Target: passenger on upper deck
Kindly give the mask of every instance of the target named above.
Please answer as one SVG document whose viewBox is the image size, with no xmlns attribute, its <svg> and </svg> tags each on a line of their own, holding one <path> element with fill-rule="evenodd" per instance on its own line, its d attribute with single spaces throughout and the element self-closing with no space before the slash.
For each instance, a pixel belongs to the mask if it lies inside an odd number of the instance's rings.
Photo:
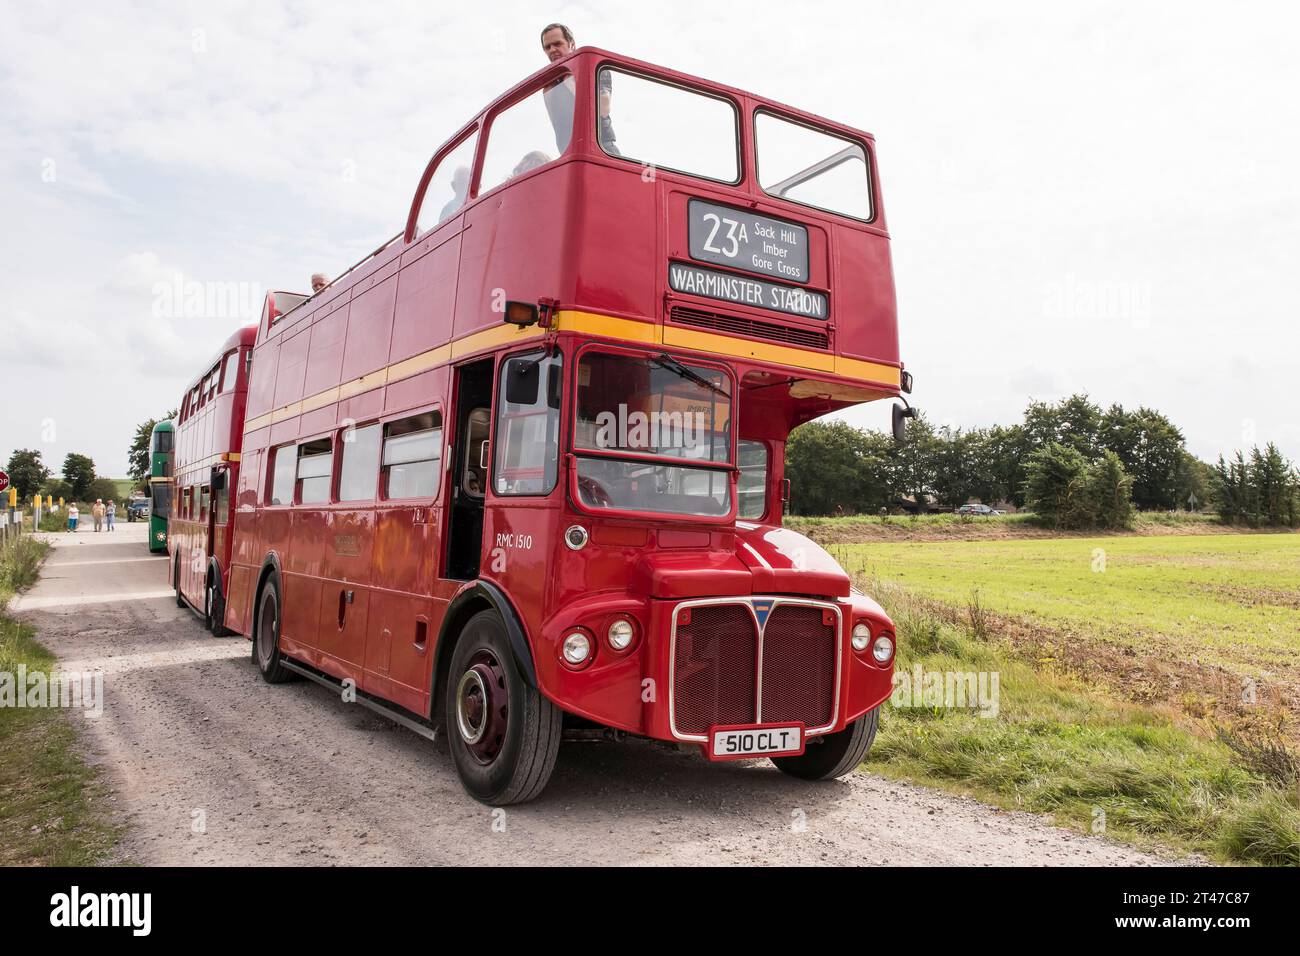
<svg viewBox="0 0 1300 956">
<path fill-rule="evenodd" d="M 545 104 L 555 133 L 557 151 L 561 154 L 565 151 L 571 137 L 577 86 L 572 75 L 558 81 L 544 91 Z M 599 140 L 606 152 L 618 155 L 610 113 L 612 89 L 610 73 L 600 73 L 597 108 Z M 573 52 L 575 48 L 574 36 L 568 27 L 559 23 L 551 23 L 541 32 L 541 44 L 549 59 L 555 61 Z"/>
<path fill-rule="evenodd" d="M 459 166 L 452 172 L 451 185 L 453 195 L 441 210 L 438 221 L 442 222 L 449 218 L 462 206 L 467 198 L 470 174 L 469 167 Z"/>
<path fill-rule="evenodd" d="M 512 178 L 539 167 L 549 162 L 551 158 L 545 153 L 538 150 L 534 150 L 522 157 L 511 173 Z"/>
<path fill-rule="evenodd" d="M 323 273 L 316 273 L 311 276 L 311 286 L 313 295 L 318 293 L 329 285 L 330 281 L 327 275 Z"/>
</svg>

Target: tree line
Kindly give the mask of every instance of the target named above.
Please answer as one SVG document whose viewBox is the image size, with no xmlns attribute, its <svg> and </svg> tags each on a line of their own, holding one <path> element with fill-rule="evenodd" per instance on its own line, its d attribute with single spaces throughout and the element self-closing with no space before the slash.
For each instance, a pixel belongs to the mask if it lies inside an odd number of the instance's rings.
<svg viewBox="0 0 1300 956">
<path fill-rule="evenodd" d="M 43 462 L 41 451 L 33 449 L 18 449 L 11 454 L 6 469 L 12 485 L 17 489 L 20 502 L 29 502 L 36 493 L 67 501 L 92 501 L 97 498 L 108 500 L 121 497 L 117 481 L 96 474 L 96 465 L 90 456 L 73 452 L 65 456 L 60 473 L 56 474 Z M 128 454 L 129 476 L 135 490 L 147 492 L 150 467 L 149 444 L 153 428 L 160 419 L 151 418 L 137 425 L 133 432 Z M 174 418 L 175 411 L 166 414 L 164 418 Z"/>
<path fill-rule="evenodd" d="M 905 510 L 950 510 L 970 500 L 1030 509 L 1048 523 L 1063 527 L 1109 527 L 1126 525 L 1134 510 L 1214 509 L 1227 521 L 1256 525 L 1295 525 L 1300 514 L 1300 482 L 1295 467 L 1272 445 L 1212 466 L 1188 452 L 1182 431 L 1162 413 L 1144 406 L 1131 411 L 1116 403 L 1105 409 L 1078 393 L 1055 403 L 1031 401 L 1018 424 L 978 429 L 936 428 L 923 414 L 912 420 L 902 444 L 881 431 L 855 428 L 843 422 L 812 421 L 792 431 L 786 450 L 786 474 L 792 481 L 792 512 L 804 515 L 867 514 Z"/>
<path fill-rule="evenodd" d="M 55 474 L 43 461 L 41 451 L 32 449 L 18 449 L 12 453 L 5 469 L 21 503 L 28 503 L 37 494 L 67 501 L 92 501 L 97 498 L 108 500 L 120 498 L 118 483 L 110 478 L 97 476 L 93 458 L 79 453 L 69 453 L 65 456 L 60 474 Z"/>
</svg>

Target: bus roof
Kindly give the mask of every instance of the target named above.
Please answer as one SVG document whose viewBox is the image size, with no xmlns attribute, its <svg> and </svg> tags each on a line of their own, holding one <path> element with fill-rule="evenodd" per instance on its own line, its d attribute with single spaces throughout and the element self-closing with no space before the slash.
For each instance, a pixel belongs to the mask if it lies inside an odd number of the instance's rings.
<svg viewBox="0 0 1300 956">
<path fill-rule="evenodd" d="M 255 343 L 258 325 L 249 325 L 241 328 L 232 333 L 215 355 L 200 367 L 204 370 L 188 384 L 182 393 L 188 393 L 198 386 L 211 371 L 213 366 L 221 361 L 224 356 L 232 350 L 241 347 L 252 347 Z"/>
</svg>

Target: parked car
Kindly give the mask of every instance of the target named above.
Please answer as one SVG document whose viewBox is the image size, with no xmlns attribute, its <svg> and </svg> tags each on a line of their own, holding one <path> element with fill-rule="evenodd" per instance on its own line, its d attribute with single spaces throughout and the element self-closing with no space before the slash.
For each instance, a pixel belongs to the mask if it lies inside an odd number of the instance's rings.
<svg viewBox="0 0 1300 956">
<path fill-rule="evenodd" d="M 150 513 L 150 503 L 148 499 L 132 499 L 127 504 L 127 518 L 129 522 L 133 522 L 137 520 L 144 520 L 148 518 Z"/>
<path fill-rule="evenodd" d="M 990 506 L 983 504 L 968 503 L 963 505 L 956 509 L 956 514 L 961 515 L 992 516 L 995 512 Z"/>
</svg>

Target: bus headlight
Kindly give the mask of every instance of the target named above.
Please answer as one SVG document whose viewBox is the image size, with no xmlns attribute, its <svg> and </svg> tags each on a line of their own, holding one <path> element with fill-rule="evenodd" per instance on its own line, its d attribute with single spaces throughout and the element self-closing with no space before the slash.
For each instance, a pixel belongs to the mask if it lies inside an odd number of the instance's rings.
<svg viewBox="0 0 1300 956">
<path fill-rule="evenodd" d="M 631 622 L 623 617 L 612 622 L 608 628 L 607 637 L 609 643 L 613 649 L 621 651 L 630 646 L 635 635 L 635 631 Z"/>
<path fill-rule="evenodd" d="M 591 654 L 591 643 L 589 638 L 584 632 L 575 631 L 568 634 L 564 639 L 562 646 L 563 659 L 572 666 L 580 666 L 586 663 Z"/>
<path fill-rule="evenodd" d="M 883 634 L 877 637 L 872 647 L 872 655 L 875 660 L 882 665 L 888 663 L 894 655 L 894 645 L 893 641 L 889 635 Z"/>
<path fill-rule="evenodd" d="M 871 641 L 871 631 L 869 626 L 864 623 L 859 623 L 853 628 L 851 642 L 855 651 L 862 652 L 866 651 Z"/>
</svg>

